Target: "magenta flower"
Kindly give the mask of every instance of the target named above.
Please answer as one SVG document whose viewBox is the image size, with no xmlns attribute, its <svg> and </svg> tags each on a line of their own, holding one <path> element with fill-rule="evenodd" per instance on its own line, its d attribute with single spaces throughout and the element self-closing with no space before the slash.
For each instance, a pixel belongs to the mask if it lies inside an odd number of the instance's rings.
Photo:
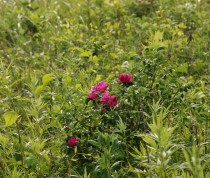
<svg viewBox="0 0 210 178">
<path fill-rule="evenodd" d="M 118 81 L 124 83 L 130 83 L 132 78 L 132 75 L 130 74 L 120 74 L 118 78 Z"/>
<path fill-rule="evenodd" d="M 106 82 L 102 81 L 103 82 L 99 82 L 96 86 L 92 86 L 91 89 L 91 90 L 88 96 L 89 99 L 93 99 L 93 100 L 97 98 L 99 94 L 100 93 L 104 93 L 106 90 L 108 86 L 108 84 Z"/>
<path fill-rule="evenodd" d="M 96 85 L 95 89 L 96 91 L 101 93 L 105 92 L 108 86 L 108 84 L 106 82 L 102 81 L 103 82 L 100 82 Z"/>
<path fill-rule="evenodd" d="M 93 100 L 97 98 L 98 96 L 96 89 L 96 88 L 97 87 L 93 86 L 92 85 L 91 90 L 88 96 L 89 99 L 93 99 Z"/>
<path fill-rule="evenodd" d="M 76 145 L 78 141 L 78 139 L 74 137 L 70 137 L 67 142 L 67 143 L 69 147 L 73 147 L 76 146 Z"/>
<path fill-rule="evenodd" d="M 109 92 L 108 91 L 104 93 L 102 97 L 99 101 L 106 103 L 107 105 L 113 107 L 118 105 L 119 104 L 117 98 L 118 97 L 113 96 L 109 96 Z"/>
<path fill-rule="evenodd" d="M 109 96 L 109 98 L 107 102 L 105 103 L 108 105 L 112 107 L 117 106 L 119 104 L 117 98 L 118 97 L 113 96 Z"/>
<path fill-rule="evenodd" d="M 95 93 L 89 93 L 88 97 L 89 99 L 93 99 L 93 100 L 97 98 L 99 96 Z"/>
<path fill-rule="evenodd" d="M 108 100 L 109 96 L 108 97 L 109 93 L 108 91 L 104 93 L 102 97 L 99 101 L 104 102 L 106 102 Z"/>
</svg>

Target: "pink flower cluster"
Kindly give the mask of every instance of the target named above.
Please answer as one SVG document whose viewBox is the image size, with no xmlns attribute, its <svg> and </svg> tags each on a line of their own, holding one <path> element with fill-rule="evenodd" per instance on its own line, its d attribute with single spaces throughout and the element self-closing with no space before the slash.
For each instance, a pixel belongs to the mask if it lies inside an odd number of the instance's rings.
<svg viewBox="0 0 210 178">
<path fill-rule="evenodd" d="M 102 81 L 103 82 L 99 82 L 96 86 L 92 86 L 91 89 L 91 90 L 88 96 L 89 99 L 96 99 L 99 95 L 100 93 L 104 93 L 106 90 L 108 86 L 108 84 L 106 82 Z"/>
<path fill-rule="evenodd" d="M 101 96 L 101 98 L 97 101 L 102 102 L 111 107 L 118 106 L 118 100 L 116 96 L 110 96 L 108 90 L 107 92 L 108 84 L 106 82 L 102 81 L 95 86 L 92 86 L 90 92 L 88 96 L 88 99 L 94 100 Z M 128 86 L 128 85 L 132 84 L 131 79 L 132 79 L 132 75 L 130 74 L 120 74 L 117 81 L 122 83 Z"/>
<path fill-rule="evenodd" d="M 92 86 L 90 92 L 88 96 L 88 98 L 94 100 L 100 96 L 102 93 L 102 97 L 99 100 L 99 101 L 104 103 L 109 106 L 113 107 L 118 105 L 118 102 L 117 97 L 113 96 L 109 96 L 109 92 L 107 91 L 106 91 L 108 87 L 108 84 L 106 82 L 102 81 L 103 82 L 99 82 L 96 86 Z"/>
<path fill-rule="evenodd" d="M 103 95 L 101 99 L 99 101 L 103 102 L 112 107 L 117 106 L 119 104 L 117 98 L 118 97 L 113 96 L 109 96 L 109 92 L 107 90 Z"/>
</svg>

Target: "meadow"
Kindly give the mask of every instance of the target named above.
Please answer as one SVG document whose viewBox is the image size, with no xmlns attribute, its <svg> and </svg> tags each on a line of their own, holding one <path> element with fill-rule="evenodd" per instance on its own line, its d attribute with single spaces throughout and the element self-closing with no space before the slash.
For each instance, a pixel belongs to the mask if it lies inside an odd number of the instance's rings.
<svg viewBox="0 0 210 178">
<path fill-rule="evenodd" d="M 210 10 L 210 0 L 6 0 L 0 0 L 0 174 L 1 178 L 72 178 L 194 178 L 210 178 L 210 173 Z"/>
</svg>

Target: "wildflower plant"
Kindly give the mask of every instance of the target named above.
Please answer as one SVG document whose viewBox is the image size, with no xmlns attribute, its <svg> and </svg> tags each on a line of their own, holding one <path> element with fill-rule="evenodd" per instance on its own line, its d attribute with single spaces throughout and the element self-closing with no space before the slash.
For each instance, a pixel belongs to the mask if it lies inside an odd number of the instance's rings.
<svg viewBox="0 0 210 178">
<path fill-rule="evenodd" d="M 118 100 L 116 96 L 111 96 L 109 95 L 109 91 L 107 91 L 108 84 L 106 82 L 102 81 L 103 82 L 99 82 L 96 86 L 92 86 L 90 92 L 88 96 L 88 99 L 93 100 L 94 100 L 100 97 L 101 98 L 97 100 L 97 101 L 99 105 L 101 101 L 103 104 L 104 102 L 105 106 L 113 107 L 118 106 Z"/>
<path fill-rule="evenodd" d="M 158 177 L 164 178 L 169 177 L 210 177 L 209 153 L 210 133 L 210 99 L 209 74 L 210 70 L 209 61 L 209 27 L 210 5 L 208 1 L 148 0 L 88 0 L 66 1 L 29 0 L 25 1 L 0 1 L 0 69 L 0 177 L 69 177 L 103 178 Z"/>
</svg>

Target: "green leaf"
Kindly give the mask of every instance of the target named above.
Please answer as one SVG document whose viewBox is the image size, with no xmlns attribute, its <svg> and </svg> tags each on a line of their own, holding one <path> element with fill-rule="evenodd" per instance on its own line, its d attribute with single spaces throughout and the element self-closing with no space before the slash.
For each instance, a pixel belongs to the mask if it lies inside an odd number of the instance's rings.
<svg viewBox="0 0 210 178">
<path fill-rule="evenodd" d="M 152 147 L 156 149 L 157 147 L 157 145 L 154 139 L 150 138 L 150 137 L 145 135 L 143 138 L 146 143 L 147 143 Z"/>
<path fill-rule="evenodd" d="M 111 58 L 116 59 L 118 58 L 118 55 L 114 53 L 110 53 Z"/>
<path fill-rule="evenodd" d="M 6 125 L 6 127 L 10 126 L 16 122 L 18 118 L 18 114 L 17 113 L 13 111 L 10 111 L 6 113 L 5 112 L 4 117 Z"/>
<path fill-rule="evenodd" d="M 53 78 L 53 74 L 47 74 L 43 76 L 42 81 L 43 85 L 47 85 L 50 81 L 52 81 L 54 77 Z"/>
<path fill-rule="evenodd" d="M 67 72 L 65 78 L 64 76 L 64 80 L 67 85 L 71 83 L 72 79 L 69 73 L 70 72 Z"/>
<path fill-rule="evenodd" d="M 157 41 L 162 40 L 163 36 L 163 32 L 157 31 L 154 36 L 154 41 Z"/>
<path fill-rule="evenodd" d="M 93 140 L 88 140 L 88 144 L 89 143 L 94 146 L 99 147 L 101 145 L 99 143 Z"/>
<path fill-rule="evenodd" d="M 35 91 L 35 94 L 36 96 L 40 94 L 44 89 L 44 85 L 41 85 L 37 87 Z"/>
<path fill-rule="evenodd" d="M 98 64 L 99 58 L 97 56 L 93 56 L 93 57 L 90 61 L 94 63 L 96 66 Z"/>
<path fill-rule="evenodd" d="M 111 167 L 113 169 L 114 168 L 121 163 L 122 163 L 122 161 L 118 161 L 114 163 Z"/>
<path fill-rule="evenodd" d="M 184 65 L 180 65 L 180 66 L 176 68 L 176 72 L 185 73 L 189 72 L 188 71 L 188 67 L 187 64 L 182 64 Z"/>
<path fill-rule="evenodd" d="M 4 148 L 5 146 L 9 141 L 9 137 L 7 137 L 7 136 L 0 133 L 0 142 Z"/>
<path fill-rule="evenodd" d="M 37 166 L 38 162 L 37 158 L 33 155 L 31 156 L 29 156 L 25 158 L 24 162 L 27 168 L 29 168 L 33 170 L 35 170 L 36 166 Z"/>
<path fill-rule="evenodd" d="M 79 57 L 88 57 L 92 56 L 92 53 L 89 51 L 85 51 L 81 53 L 80 53 Z"/>
</svg>

